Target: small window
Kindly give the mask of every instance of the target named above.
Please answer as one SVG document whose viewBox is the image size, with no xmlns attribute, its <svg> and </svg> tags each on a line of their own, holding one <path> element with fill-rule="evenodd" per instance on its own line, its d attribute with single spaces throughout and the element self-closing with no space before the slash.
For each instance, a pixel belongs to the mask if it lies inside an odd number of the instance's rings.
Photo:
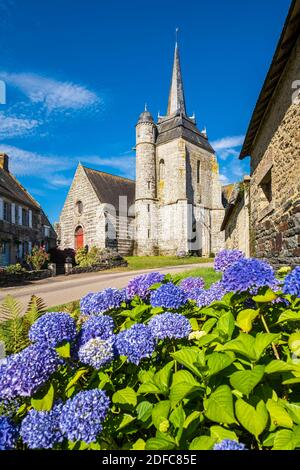
<svg viewBox="0 0 300 470">
<path fill-rule="evenodd" d="M 78 215 L 82 215 L 83 211 L 83 205 L 82 201 L 77 201 L 76 206 L 76 210 Z"/>
<path fill-rule="evenodd" d="M 19 220 L 19 207 L 16 203 L 15 208 L 15 224 L 18 225 L 19 225 L 20 221 Z"/>
<path fill-rule="evenodd" d="M 198 185 L 200 183 L 201 173 L 200 161 L 197 161 L 197 181 Z"/>
<path fill-rule="evenodd" d="M 148 239 L 150 239 L 150 229 L 148 229 Z"/>
<path fill-rule="evenodd" d="M 11 203 L 4 201 L 4 212 L 3 217 L 5 221 L 10 222 L 11 222 Z"/>
<path fill-rule="evenodd" d="M 164 180 L 165 176 L 165 163 L 163 159 L 161 159 L 159 163 L 159 178 L 160 180 Z"/>
<path fill-rule="evenodd" d="M 22 225 L 25 226 L 29 226 L 29 211 L 27 209 L 23 208 L 22 209 Z"/>
<path fill-rule="evenodd" d="M 150 204 L 148 204 L 147 207 L 148 213 L 150 213 Z"/>
<path fill-rule="evenodd" d="M 265 175 L 260 184 L 261 189 L 266 201 L 266 202 L 270 203 L 272 200 L 272 177 L 271 168 L 266 175 Z"/>
<path fill-rule="evenodd" d="M 151 187 L 151 181 L 148 181 L 148 188 L 150 191 Z"/>
</svg>

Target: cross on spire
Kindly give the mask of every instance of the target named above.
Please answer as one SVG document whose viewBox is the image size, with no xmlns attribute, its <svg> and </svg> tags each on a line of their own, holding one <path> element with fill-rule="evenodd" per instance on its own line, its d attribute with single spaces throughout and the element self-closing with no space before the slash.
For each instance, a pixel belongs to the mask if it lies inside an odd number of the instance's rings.
<svg viewBox="0 0 300 470">
<path fill-rule="evenodd" d="M 174 114 L 179 111 L 185 115 L 186 115 L 186 109 L 184 93 L 182 77 L 180 63 L 179 51 L 177 39 L 178 39 L 178 28 L 176 28 L 176 41 L 175 48 L 173 69 L 171 85 L 169 97 L 167 115 L 169 116 Z"/>
</svg>

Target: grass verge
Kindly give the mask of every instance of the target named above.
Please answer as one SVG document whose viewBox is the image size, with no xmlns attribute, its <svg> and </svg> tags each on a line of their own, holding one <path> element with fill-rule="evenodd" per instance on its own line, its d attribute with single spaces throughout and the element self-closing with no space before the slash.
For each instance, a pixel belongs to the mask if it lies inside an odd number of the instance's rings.
<svg viewBox="0 0 300 470">
<path fill-rule="evenodd" d="M 182 258 L 178 258 L 175 256 L 147 256 L 141 257 L 135 256 L 131 256 L 125 258 L 128 263 L 128 269 L 131 270 L 147 269 L 164 267 L 184 265 L 205 263 L 209 262 L 213 262 L 213 258 L 192 257 Z"/>
</svg>

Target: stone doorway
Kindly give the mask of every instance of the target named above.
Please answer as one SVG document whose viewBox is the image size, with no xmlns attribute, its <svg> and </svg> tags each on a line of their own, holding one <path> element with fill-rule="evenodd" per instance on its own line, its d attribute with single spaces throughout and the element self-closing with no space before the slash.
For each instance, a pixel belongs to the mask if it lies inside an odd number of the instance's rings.
<svg viewBox="0 0 300 470">
<path fill-rule="evenodd" d="M 76 228 L 75 233 L 75 250 L 77 251 L 79 249 L 84 247 L 84 235 L 83 228 L 80 226 Z"/>
</svg>

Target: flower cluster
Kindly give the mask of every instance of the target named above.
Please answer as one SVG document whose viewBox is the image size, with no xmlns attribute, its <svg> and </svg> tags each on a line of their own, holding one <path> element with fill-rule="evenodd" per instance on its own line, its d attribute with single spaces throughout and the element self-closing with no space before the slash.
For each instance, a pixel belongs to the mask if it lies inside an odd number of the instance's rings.
<svg viewBox="0 0 300 470">
<path fill-rule="evenodd" d="M 69 314 L 62 312 L 50 312 L 52 313 L 47 313 L 39 318 L 31 327 L 29 333 L 29 339 L 33 342 L 44 343 L 50 346 L 54 347 L 60 344 L 65 341 L 72 342 L 76 337 L 76 324 L 73 318 Z"/>
<path fill-rule="evenodd" d="M 241 443 L 236 442 L 238 441 L 227 439 L 225 439 L 220 442 L 214 445 L 214 450 L 230 450 L 228 451 L 235 450 L 247 450 L 245 444 Z"/>
<path fill-rule="evenodd" d="M 227 292 L 243 292 L 251 290 L 251 293 L 257 293 L 258 289 L 265 286 L 275 289 L 278 285 L 273 268 L 266 262 L 256 259 L 249 258 L 251 259 L 241 259 L 235 263 L 225 271 L 223 278 L 223 283 L 224 287 Z"/>
<path fill-rule="evenodd" d="M 295 296 L 299 298 L 300 296 L 300 266 L 297 266 L 291 273 L 286 276 L 284 283 L 283 289 L 283 293 Z"/>
<path fill-rule="evenodd" d="M 204 289 L 196 289 L 192 290 L 189 294 L 190 299 L 195 301 L 199 308 L 200 307 L 204 307 L 209 305 L 213 302 L 219 300 L 221 300 L 225 294 L 224 286 L 222 282 L 223 281 L 220 281 L 213 284 L 212 284 L 210 288 L 206 290 Z"/>
<path fill-rule="evenodd" d="M 192 330 L 191 325 L 188 319 L 184 316 L 180 314 L 167 312 L 155 316 L 151 319 L 148 325 L 150 329 L 153 336 L 158 339 L 179 339 L 188 337 Z"/>
<path fill-rule="evenodd" d="M 151 273 L 138 276 L 133 278 L 128 284 L 126 291 L 128 299 L 133 299 L 135 296 L 139 296 L 143 300 L 147 299 L 151 291 L 148 289 L 155 284 L 163 282 L 165 276 L 157 272 L 151 272 Z"/>
<path fill-rule="evenodd" d="M 91 339 L 97 337 L 103 340 L 107 340 L 112 336 L 114 328 L 114 321 L 110 316 L 106 315 L 100 316 L 94 316 L 90 317 L 87 321 L 83 323 L 81 330 L 79 334 L 79 344 L 82 345 L 87 342 Z"/>
<path fill-rule="evenodd" d="M 120 332 L 116 337 L 115 346 L 117 353 L 122 356 L 127 356 L 127 361 L 138 365 L 143 358 L 150 358 L 155 348 L 155 340 L 152 335 L 151 330 L 146 326 L 142 324 L 137 323 L 128 329 Z"/>
<path fill-rule="evenodd" d="M 188 297 L 187 293 L 182 289 L 172 283 L 166 283 L 161 286 L 157 289 L 152 292 L 150 298 L 150 302 L 153 307 L 162 307 L 170 309 L 177 309 L 183 306 L 187 303 Z"/>
<path fill-rule="evenodd" d="M 180 286 L 185 292 L 189 293 L 191 290 L 196 289 L 203 289 L 205 284 L 203 279 L 199 277 L 187 277 L 181 281 Z"/>
<path fill-rule="evenodd" d="M 244 259 L 244 255 L 242 251 L 238 250 L 222 250 L 217 254 L 215 258 L 214 265 L 215 270 L 221 272 L 225 272 L 227 268 L 233 265 L 233 264 L 241 259 Z"/>
<path fill-rule="evenodd" d="M 105 392 L 105 391 L 97 389 L 88 390 L 80 392 L 74 397 L 68 400 L 64 405 L 61 411 L 60 420 L 60 428 L 70 441 L 83 441 L 88 443 L 95 442 L 102 429 L 102 424 L 106 417 L 110 405 L 110 401 Z"/>
<path fill-rule="evenodd" d="M 38 411 L 34 409 L 31 409 L 23 420 L 21 425 L 20 434 L 25 444 L 31 449 L 50 449 L 56 444 L 63 441 L 63 436 L 59 425 L 61 409 L 62 409 L 62 403 L 54 406 L 51 411 Z"/>
<path fill-rule="evenodd" d="M 90 293 L 81 300 L 80 306 L 82 314 L 87 315 L 101 315 L 114 309 L 118 309 L 124 301 L 124 293 L 117 289 L 113 288 L 108 288 L 100 292 L 93 294 Z"/>
<path fill-rule="evenodd" d="M 105 340 L 98 337 L 91 339 L 79 348 L 78 355 L 80 361 L 85 364 L 89 365 L 96 369 L 100 369 L 104 365 L 113 360 L 114 356 L 114 351 L 113 342 L 111 339 Z"/>
<path fill-rule="evenodd" d="M 0 416 L 0 450 L 11 450 L 15 448 L 18 437 L 18 429 L 8 417 L 4 416 Z"/>
<path fill-rule="evenodd" d="M 1 378 L 0 385 L 0 398 L 5 399 L 11 399 L 20 396 L 32 396 L 41 386 L 45 384 L 50 377 L 58 368 L 62 361 L 55 350 L 51 349 L 39 344 L 33 344 L 19 353 L 8 357 L 7 363 L 0 366 L 0 374 Z"/>
</svg>

